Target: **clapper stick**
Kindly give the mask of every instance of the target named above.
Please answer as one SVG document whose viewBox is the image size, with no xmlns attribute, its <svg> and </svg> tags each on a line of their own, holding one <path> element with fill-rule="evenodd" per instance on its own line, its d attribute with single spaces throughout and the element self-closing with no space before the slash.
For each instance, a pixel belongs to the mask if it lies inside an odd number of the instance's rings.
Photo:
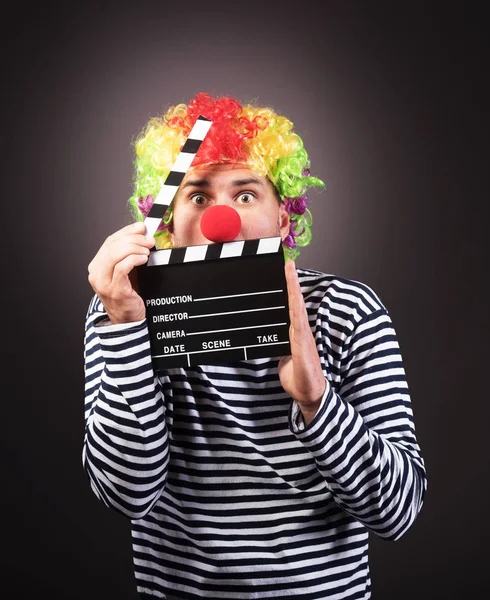
<svg viewBox="0 0 490 600">
<path fill-rule="evenodd" d="M 212 121 L 200 115 L 191 130 L 166 179 L 148 214 L 144 220 L 146 228 L 146 236 L 148 240 L 152 241 L 155 233 L 163 218 L 168 207 L 172 201 L 186 173 L 190 167 L 201 144 L 208 132 L 212 124 Z"/>
</svg>

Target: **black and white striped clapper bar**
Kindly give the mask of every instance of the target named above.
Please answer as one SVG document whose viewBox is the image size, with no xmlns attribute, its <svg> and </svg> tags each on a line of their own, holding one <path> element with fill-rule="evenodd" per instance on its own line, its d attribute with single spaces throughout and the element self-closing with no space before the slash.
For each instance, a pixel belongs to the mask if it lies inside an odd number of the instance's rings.
<svg viewBox="0 0 490 600">
<path fill-rule="evenodd" d="M 175 195 L 201 144 L 208 132 L 213 122 L 201 116 L 199 116 L 192 128 L 171 169 L 144 222 L 146 227 L 146 237 L 151 240 Z"/>
<path fill-rule="evenodd" d="M 151 251 L 147 264 L 137 268 L 139 292 L 145 302 L 153 365 L 156 370 L 171 368 L 223 363 L 290 354 L 288 298 L 284 270 L 284 258 L 280 236 L 259 239 L 226 242 Z M 160 202 L 155 211 L 151 210 L 146 220 L 148 235 L 154 233 L 170 202 L 192 161 L 189 156 L 184 160 L 178 157 L 164 185 L 174 187 L 159 194 Z M 195 155 L 199 146 L 191 132 L 180 153 L 191 151 Z M 204 139 L 203 128 L 197 132 Z"/>
</svg>

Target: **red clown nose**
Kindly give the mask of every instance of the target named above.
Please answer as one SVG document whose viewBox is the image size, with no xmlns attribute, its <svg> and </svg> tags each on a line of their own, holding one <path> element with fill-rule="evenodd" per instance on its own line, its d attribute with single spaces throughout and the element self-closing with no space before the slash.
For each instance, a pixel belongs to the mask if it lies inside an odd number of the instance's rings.
<svg viewBox="0 0 490 600">
<path fill-rule="evenodd" d="M 237 211 L 231 207 L 226 205 L 215 205 L 205 210 L 200 222 L 201 231 L 205 237 L 213 242 L 227 242 L 233 240 L 239 234 L 241 227 L 241 220 Z"/>
</svg>

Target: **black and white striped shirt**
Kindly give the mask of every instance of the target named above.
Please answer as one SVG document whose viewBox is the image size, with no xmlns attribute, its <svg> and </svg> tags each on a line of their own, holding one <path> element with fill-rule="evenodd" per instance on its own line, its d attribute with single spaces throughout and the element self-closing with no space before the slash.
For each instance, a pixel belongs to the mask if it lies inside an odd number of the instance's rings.
<svg viewBox="0 0 490 600">
<path fill-rule="evenodd" d="M 321 409 L 309 425 L 299 422 L 296 402 L 284 392 L 277 374 L 278 357 L 218 365 L 153 372 L 146 319 L 133 324 L 96 326 L 106 313 L 95 295 L 89 305 L 85 332 L 86 428 L 82 460 L 93 491 L 102 502 L 131 519 L 135 579 L 141 598 L 237 600 L 288 598 L 302 599 L 369 599 L 372 593 L 368 559 L 368 532 L 395 541 L 411 526 L 421 509 L 427 485 L 423 458 L 416 438 L 410 398 L 400 350 L 390 317 L 378 296 L 366 284 L 311 270 L 297 269 L 322 367 L 329 383 Z"/>
</svg>

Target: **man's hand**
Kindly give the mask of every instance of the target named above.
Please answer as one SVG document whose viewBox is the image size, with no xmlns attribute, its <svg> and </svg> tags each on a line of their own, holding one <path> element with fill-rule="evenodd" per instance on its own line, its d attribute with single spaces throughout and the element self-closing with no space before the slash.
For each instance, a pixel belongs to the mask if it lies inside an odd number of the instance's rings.
<svg viewBox="0 0 490 600">
<path fill-rule="evenodd" d="M 154 241 L 149 241 L 145 236 L 145 225 L 141 222 L 137 222 L 123 228 L 108 237 L 103 244 L 96 255 L 88 266 L 89 273 L 88 278 L 90 284 L 99 297 L 105 308 L 112 324 L 128 323 L 144 319 L 146 315 L 145 304 L 133 286 L 134 277 L 133 268 L 147 263 L 151 247 L 154 245 Z"/>
<path fill-rule="evenodd" d="M 308 425 L 314 417 L 318 409 L 327 384 L 321 365 L 313 335 L 309 324 L 308 317 L 297 274 L 294 261 L 288 260 L 285 265 L 285 273 L 288 291 L 290 324 L 290 329 L 289 333 L 291 350 L 291 355 L 281 357 L 279 362 L 278 371 L 281 383 L 285 391 L 296 400 L 302 412 L 304 420 Z"/>
</svg>

